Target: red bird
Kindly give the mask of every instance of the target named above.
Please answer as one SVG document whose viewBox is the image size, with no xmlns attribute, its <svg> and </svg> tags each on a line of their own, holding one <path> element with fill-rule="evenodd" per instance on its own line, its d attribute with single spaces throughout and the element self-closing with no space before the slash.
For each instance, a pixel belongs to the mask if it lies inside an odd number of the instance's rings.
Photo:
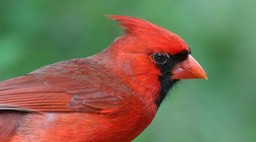
<svg viewBox="0 0 256 142">
<path fill-rule="evenodd" d="M 152 121 L 160 105 L 173 85 L 181 79 L 196 78 L 206 78 L 205 72 L 191 55 L 190 47 L 177 35 L 147 21 L 132 17 L 126 16 L 108 16 L 112 19 L 118 21 L 125 30 L 125 34 L 114 41 L 108 48 L 97 54 L 90 57 L 59 62 L 38 69 L 26 75 L 0 82 L 0 142 L 63 142 L 67 141 L 72 142 L 127 142 L 131 141 L 143 131 Z"/>
</svg>

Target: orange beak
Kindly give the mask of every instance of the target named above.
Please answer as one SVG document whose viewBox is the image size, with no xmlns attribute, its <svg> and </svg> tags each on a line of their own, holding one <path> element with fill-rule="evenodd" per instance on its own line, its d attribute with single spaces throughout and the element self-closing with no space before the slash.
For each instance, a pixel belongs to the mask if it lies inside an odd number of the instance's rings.
<svg viewBox="0 0 256 142">
<path fill-rule="evenodd" d="M 189 55 L 187 59 L 184 61 L 180 63 L 175 66 L 172 72 L 172 74 L 171 78 L 174 79 L 207 79 L 207 75 L 206 74 L 202 68 L 196 60 L 190 55 Z"/>
</svg>

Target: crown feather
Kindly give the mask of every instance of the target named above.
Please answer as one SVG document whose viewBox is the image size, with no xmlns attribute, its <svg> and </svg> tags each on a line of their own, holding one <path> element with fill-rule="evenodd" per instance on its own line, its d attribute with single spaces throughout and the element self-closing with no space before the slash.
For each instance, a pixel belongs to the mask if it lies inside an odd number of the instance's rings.
<svg viewBox="0 0 256 142">
<path fill-rule="evenodd" d="M 177 35 L 161 27 L 151 23 L 145 20 L 134 17 L 129 16 L 113 15 L 108 15 L 107 17 L 118 22 L 120 26 L 121 26 L 125 29 L 125 33 L 129 35 L 130 36 L 124 36 L 124 38 L 127 38 L 135 36 L 137 37 L 137 44 L 143 44 L 143 47 L 145 47 L 145 50 L 151 49 L 151 51 L 157 50 L 162 51 L 168 52 L 172 55 L 179 53 L 185 50 L 189 52 L 189 48 L 185 42 Z M 134 38 L 131 39 L 134 40 Z"/>
<path fill-rule="evenodd" d="M 161 29 L 161 28 L 147 21 L 137 18 L 129 16 L 113 15 L 108 15 L 107 17 L 110 19 L 114 20 L 120 23 L 118 24 L 120 25 L 124 28 L 125 28 L 126 33 L 139 31 L 144 30 Z"/>
</svg>

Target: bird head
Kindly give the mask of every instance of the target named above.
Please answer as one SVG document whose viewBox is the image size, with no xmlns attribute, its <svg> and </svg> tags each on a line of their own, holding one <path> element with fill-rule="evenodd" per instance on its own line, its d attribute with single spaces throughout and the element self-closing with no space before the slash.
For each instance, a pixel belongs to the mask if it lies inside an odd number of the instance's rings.
<svg viewBox="0 0 256 142">
<path fill-rule="evenodd" d="M 114 43 L 109 48 L 113 53 L 116 60 L 115 64 L 119 64 L 125 72 L 135 80 L 141 81 L 145 89 L 146 88 L 155 88 L 151 86 L 156 86 L 160 87 L 160 95 L 156 99 L 157 104 L 160 105 L 160 104 L 170 89 L 178 80 L 183 79 L 207 79 L 206 73 L 204 71 L 197 61 L 192 57 L 190 48 L 179 36 L 167 30 L 149 22 L 141 19 L 128 16 L 110 15 L 109 18 L 117 21 L 125 30 L 125 34 L 122 36 L 116 39 Z"/>
</svg>

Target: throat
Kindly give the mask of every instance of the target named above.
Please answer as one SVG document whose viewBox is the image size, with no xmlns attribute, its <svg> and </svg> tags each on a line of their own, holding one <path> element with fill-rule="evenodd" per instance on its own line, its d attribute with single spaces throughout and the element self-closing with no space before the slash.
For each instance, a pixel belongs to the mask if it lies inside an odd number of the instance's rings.
<svg viewBox="0 0 256 142">
<path fill-rule="evenodd" d="M 156 98 L 155 103 L 158 108 L 159 108 L 162 102 L 165 98 L 167 95 L 169 91 L 179 80 L 172 80 L 169 76 L 169 74 L 168 76 L 167 74 L 163 76 L 159 76 L 159 79 L 161 88 L 159 94 L 160 95 Z"/>
</svg>

